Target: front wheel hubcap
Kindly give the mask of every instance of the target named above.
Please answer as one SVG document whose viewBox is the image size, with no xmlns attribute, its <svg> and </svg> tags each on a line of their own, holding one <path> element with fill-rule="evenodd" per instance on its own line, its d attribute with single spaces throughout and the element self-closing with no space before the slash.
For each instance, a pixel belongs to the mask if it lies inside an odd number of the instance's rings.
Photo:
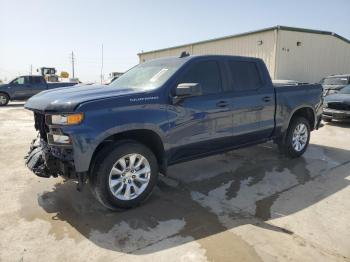
<svg viewBox="0 0 350 262">
<path fill-rule="evenodd" d="M 129 154 L 122 157 L 116 161 L 111 170 L 109 176 L 109 184 L 110 190 L 113 196 L 120 200 L 131 200 L 137 197 L 145 191 L 150 180 L 151 172 L 151 168 L 149 163 L 147 159 L 143 156 L 139 154 L 133 153 L 135 154 Z"/>
<path fill-rule="evenodd" d="M 307 143 L 308 137 L 308 130 L 305 124 L 303 123 L 301 123 L 297 125 L 293 133 L 292 140 L 293 148 L 298 152 L 302 151 L 305 147 Z"/>
<path fill-rule="evenodd" d="M 6 103 L 7 99 L 4 95 L 0 95 L 0 104 L 3 105 Z"/>
</svg>

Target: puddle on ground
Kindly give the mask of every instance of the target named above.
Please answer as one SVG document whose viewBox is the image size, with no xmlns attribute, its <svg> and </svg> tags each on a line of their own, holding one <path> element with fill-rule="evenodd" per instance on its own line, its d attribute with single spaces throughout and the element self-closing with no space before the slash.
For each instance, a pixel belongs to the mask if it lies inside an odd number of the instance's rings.
<svg viewBox="0 0 350 262">
<path fill-rule="evenodd" d="M 180 176 L 185 176 L 189 169 L 185 170 L 181 173 L 169 171 L 169 178 L 160 180 L 156 189 L 147 202 L 137 208 L 118 212 L 110 212 L 105 209 L 94 199 L 87 186 L 84 191 L 80 193 L 76 191 L 76 184 L 72 182 L 62 183 L 60 181 L 52 186 L 52 182 L 35 183 L 23 195 L 20 216 L 29 221 L 40 219 L 46 221 L 51 224 L 50 234 L 58 240 L 68 237 L 78 242 L 86 238 L 103 248 L 129 253 L 157 252 L 165 246 L 155 244 L 174 238 L 178 240 L 167 243 L 167 248 L 195 240 L 206 250 L 206 255 L 209 260 L 225 260 L 224 254 L 235 254 L 236 259 L 249 257 L 253 260 L 259 260 L 259 256 L 249 244 L 233 233 L 226 230 L 248 223 L 284 233 L 291 233 L 286 230 L 266 224 L 265 221 L 272 217 L 271 208 L 281 193 L 291 188 L 309 181 L 313 178 L 307 167 L 309 163 L 303 158 L 288 160 L 279 156 L 274 149 L 263 147 L 254 147 L 254 155 L 260 155 L 259 159 L 251 158 L 252 152 L 247 149 L 225 154 L 225 158 L 221 165 L 231 166 L 233 170 L 215 174 L 205 174 L 204 179 L 200 179 L 191 173 L 192 181 L 182 180 Z M 207 171 L 198 169 L 199 175 Z M 205 161 L 213 161 L 213 165 L 218 163 L 209 158 Z M 196 161 L 199 167 L 201 159 Z M 176 183 L 167 183 L 173 179 Z M 31 197 L 37 195 L 36 199 Z"/>
</svg>

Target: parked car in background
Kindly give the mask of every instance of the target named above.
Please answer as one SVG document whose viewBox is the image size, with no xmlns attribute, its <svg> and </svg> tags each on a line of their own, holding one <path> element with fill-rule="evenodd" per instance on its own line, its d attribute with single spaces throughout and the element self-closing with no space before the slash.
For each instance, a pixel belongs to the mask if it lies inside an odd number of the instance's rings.
<svg viewBox="0 0 350 262">
<path fill-rule="evenodd" d="M 332 75 L 325 78 L 320 81 L 320 83 L 323 87 L 324 92 L 324 96 L 330 95 L 331 94 L 336 93 L 341 89 L 346 86 L 350 84 L 350 74 L 344 74 L 342 75 Z"/>
<path fill-rule="evenodd" d="M 348 85 L 339 90 L 337 94 L 332 94 L 325 97 L 325 104 L 323 112 L 323 117 L 322 117 L 325 122 L 329 122 L 333 120 L 333 119 L 338 120 L 350 120 L 350 85 Z"/>
<path fill-rule="evenodd" d="M 262 59 L 226 56 L 183 56 L 159 59 L 140 64 L 128 71 L 109 85 L 98 88 L 90 86 L 52 90 L 36 95 L 27 101 L 25 108 L 34 112 L 35 127 L 41 135 L 34 141 L 26 158 L 26 164 L 37 176 L 48 177 L 61 175 L 69 179 L 77 179 L 80 187 L 88 180 L 95 196 L 107 208 L 126 208 L 135 206 L 147 199 L 156 183 L 159 172 L 166 175 L 168 166 L 174 164 L 272 140 L 277 144 L 282 153 L 293 158 L 301 156 L 307 148 L 311 131 L 317 129 L 321 120 L 323 102 L 322 89 L 320 84 L 293 86 L 289 85 L 277 87 L 273 86 L 265 64 Z"/>
<path fill-rule="evenodd" d="M 309 84 L 307 83 L 294 80 L 272 80 L 273 85 L 276 86 L 295 85 L 294 86 Z"/>
<path fill-rule="evenodd" d="M 75 82 L 47 82 L 43 76 L 35 75 L 31 75 L 27 76 L 21 76 L 16 78 L 7 84 L 0 85 L 0 106 L 4 106 L 8 104 L 9 101 L 16 100 L 26 100 L 32 96 L 42 91 L 61 87 L 72 86 L 78 84 Z"/>
</svg>

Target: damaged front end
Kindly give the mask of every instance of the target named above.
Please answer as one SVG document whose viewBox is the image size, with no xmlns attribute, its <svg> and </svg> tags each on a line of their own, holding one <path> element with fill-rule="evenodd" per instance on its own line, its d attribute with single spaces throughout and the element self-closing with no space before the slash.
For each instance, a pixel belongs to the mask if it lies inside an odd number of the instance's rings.
<svg viewBox="0 0 350 262">
<path fill-rule="evenodd" d="M 25 159 L 25 163 L 28 168 L 37 176 L 46 178 L 53 177 L 62 176 L 66 178 L 76 178 L 76 177 L 73 159 L 73 152 L 72 147 L 52 145 L 48 142 L 48 138 L 53 135 L 51 133 L 52 131 L 46 123 L 45 119 L 45 115 L 40 113 L 34 112 L 35 127 L 39 132 L 38 138 L 33 141 L 30 147 L 30 149 Z"/>
</svg>

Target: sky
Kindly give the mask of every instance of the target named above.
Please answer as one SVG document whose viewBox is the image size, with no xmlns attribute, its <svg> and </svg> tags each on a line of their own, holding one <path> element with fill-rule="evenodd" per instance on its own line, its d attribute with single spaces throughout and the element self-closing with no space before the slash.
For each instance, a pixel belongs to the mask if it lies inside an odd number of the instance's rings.
<svg viewBox="0 0 350 262">
<path fill-rule="evenodd" d="M 103 74 L 106 79 L 111 71 L 123 72 L 140 62 L 136 53 L 240 33 L 280 25 L 332 31 L 350 40 L 350 0 L 302 0 L 278 0 L 243 0 L 210 1 L 206 0 L 178 0 L 174 1 L 158 0 L 102 0 L 98 1 L 80 0 L 62 0 L 58 1 L 36 0 L 0 0 L 0 79 L 9 80 L 19 74 L 28 74 L 32 64 L 33 71 L 42 66 L 56 67 L 59 71 L 68 71 L 71 75 L 71 51 L 75 54 L 75 76 L 86 82 L 99 82 L 101 71 L 101 49 L 102 43 L 104 52 Z"/>
</svg>

